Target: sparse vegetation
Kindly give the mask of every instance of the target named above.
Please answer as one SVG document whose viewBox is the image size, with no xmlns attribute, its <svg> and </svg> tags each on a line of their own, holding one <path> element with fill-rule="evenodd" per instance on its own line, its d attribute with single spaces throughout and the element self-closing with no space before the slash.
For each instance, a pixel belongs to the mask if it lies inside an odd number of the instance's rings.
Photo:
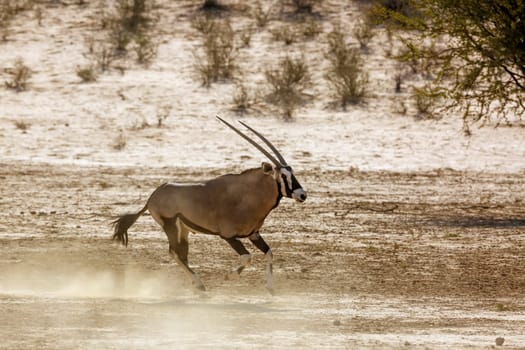
<svg viewBox="0 0 525 350">
<path fill-rule="evenodd" d="M 328 36 L 329 49 L 326 56 L 330 63 L 329 69 L 325 77 L 336 93 L 336 95 L 344 110 L 348 104 L 357 104 L 365 97 L 368 80 L 368 75 L 363 68 L 364 63 L 361 54 L 357 48 L 349 47 L 346 43 L 345 37 L 340 27 L 336 26 Z"/>
<path fill-rule="evenodd" d="M 19 92 L 27 90 L 29 83 L 29 81 L 32 75 L 32 71 L 24 62 L 22 58 L 17 58 L 13 68 L 7 70 L 8 75 L 9 73 L 10 79 L 4 82 L 7 88 L 15 90 L 17 92 Z"/>
<path fill-rule="evenodd" d="M 290 120 L 293 116 L 294 110 L 304 102 L 304 92 L 311 84 L 311 80 L 307 65 L 303 59 L 294 59 L 287 56 L 279 62 L 277 69 L 269 70 L 265 71 L 265 76 L 270 88 L 270 92 L 267 97 L 269 102 L 280 107 L 283 116 L 285 120 Z"/>
<path fill-rule="evenodd" d="M 202 15 L 194 17 L 191 22 L 191 26 L 202 34 L 207 35 L 214 31 L 217 22 L 211 16 L 204 14 L 206 15 Z"/>
<path fill-rule="evenodd" d="M 251 27 L 246 29 L 240 33 L 240 39 L 243 47 L 249 47 L 251 43 L 251 39 L 253 34 L 253 30 Z"/>
<path fill-rule="evenodd" d="M 226 8 L 226 6 L 221 4 L 218 0 L 204 0 L 203 4 L 201 7 L 202 10 L 211 11 L 218 11 L 225 10 Z"/>
<path fill-rule="evenodd" d="M 316 37 L 321 33 L 322 33 L 322 27 L 319 23 L 319 22 L 315 20 L 310 17 L 306 17 L 302 22 L 300 25 L 300 32 L 305 39 L 312 39 Z"/>
<path fill-rule="evenodd" d="M 245 85 L 241 84 L 237 84 L 235 92 L 232 101 L 234 111 L 240 114 L 244 114 L 252 107 L 255 102 L 255 100 L 249 93 Z"/>
<path fill-rule="evenodd" d="M 30 127 L 32 125 L 24 121 L 15 121 L 14 123 L 16 128 L 20 130 L 25 133 Z"/>
<path fill-rule="evenodd" d="M 126 69 L 124 63 L 114 67 L 115 61 L 122 61 L 128 57 L 130 46 L 135 55 L 137 63 L 147 66 L 151 64 L 157 53 L 157 46 L 153 38 L 154 32 L 155 15 L 154 10 L 154 0 L 118 0 L 107 10 L 104 8 L 100 10 L 101 26 L 105 33 L 104 38 L 92 39 L 87 40 L 88 51 L 85 55 L 90 60 L 96 74 L 104 72 L 112 68 L 117 68 L 123 72 Z M 108 5 L 104 2 L 101 2 L 102 7 Z"/>
<path fill-rule="evenodd" d="M 319 0 L 288 0 L 287 3 L 293 8 L 296 13 L 301 13 L 312 14 L 314 9 L 315 5 L 321 1 Z"/>
<path fill-rule="evenodd" d="M 297 38 L 297 33 L 288 25 L 282 25 L 282 26 L 273 30 L 272 31 L 272 36 L 275 41 L 280 41 L 284 43 L 286 45 L 290 45 L 296 42 Z"/>
<path fill-rule="evenodd" d="M 358 41 L 362 50 L 367 50 L 370 42 L 375 34 L 371 22 L 368 20 L 361 20 L 355 25 L 353 32 L 354 36 Z"/>
<path fill-rule="evenodd" d="M 416 3 L 411 0 L 373 0 L 370 10 L 367 14 L 369 18 L 372 22 L 384 24 L 398 28 L 405 27 L 407 23 L 406 19 L 420 17 L 421 15 L 414 5 Z"/>
<path fill-rule="evenodd" d="M 255 7 L 254 12 L 253 14 L 256 22 L 256 25 L 260 28 L 262 28 L 266 26 L 270 19 L 270 10 L 265 11 L 262 7 L 261 3 L 259 2 L 258 2 Z"/>
<path fill-rule="evenodd" d="M 152 40 L 150 36 L 142 32 L 141 32 L 136 35 L 135 40 L 135 44 L 134 49 L 137 58 L 137 62 L 146 66 L 149 66 L 153 61 L 157 55 L 157 46 Z"/>
<path fill-rule="evenodd" d="M 102 42 L 95 42 L 91 41 L 89 44 L 89 51 L 85 55 L 92 63 L 90 64 L 100 72 L 104 72 L 108 70 L 113 62 L 116 58 L 115 48 L 109 44 Z"/>
<path fill-rule="evenodd" d="M 123 131 L 120 131 L 114 142 L 112 146 L 113 149 L 119 151 L 124 149 L 127 145 L 127 139 Z"/>
<path fill-rule="evenodd" d="M 9 33 L 9 27 L 12 21 L 18 13 L 23 11 L 28 10 L 33 6 L 33 0 L 19 0 L 15 1 L 11 0 L 0 0 L 0 38 L 2 41 L 6 41 L 8 37 Z"/>
<path fill-rule="evenodd" d="M 195 54 L 196 60 L 195 67 L 200 80 L 204 86 L 210 86 L 211 84 L 220 80 L 227 80 L 232 79 L 237 68 L 236 59 L 237 49 L 235 45 L 235 37 L 234 32 L 228 20 L 211 20 L 213 23 L 214 30 L 204 34 L 201 50 L 204 51 L 204 55 Z"/>
<path fill-rule="evenodd" d="M 435 117 L 434 111 L 438 101 L 439 97 L 439 93 L 433 93 L 427 89 L 421 88 L 412 88 L 412 97 L 414 101 L 418 117 L 421 118 L 426 118 L 426 119 Z"/>
<path fill-rule="evenodd" d="M 89 82 L 93 82 L 97 80 L 97 75 L 96 68 L 94 65 L 90 64 L 89 65 L 79 66 L 77 67 L 76 72 L 77 76 L 84 82 L 88 83 Z"/>
<path fill-rule="evenodd" d="M 160 128 L 162 127 L 165 121 L 169 116 L 171 112 L 172 108 L 172 104 L 167 104 L 159 107 L 156 114 L 157 118 L 157 127 Z"/>
</svg>

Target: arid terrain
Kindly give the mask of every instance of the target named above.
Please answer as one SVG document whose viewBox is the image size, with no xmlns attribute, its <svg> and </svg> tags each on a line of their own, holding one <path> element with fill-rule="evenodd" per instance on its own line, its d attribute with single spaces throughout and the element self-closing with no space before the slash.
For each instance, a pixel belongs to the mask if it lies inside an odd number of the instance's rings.
<svg viewBox="0 0 525 350">
<path fill-rule="evenodd" d="M 149 216 L 143 216 L 130 232 L 130 244 L 127 249 L 110 240 L 110 222 L 116 213 L 138 210 L 153 187 L 170 177 L 183 181 L 207 178 L 207 172 L 176 169 L 81 167 L 19 163 L 4 165 L 0 174 L 2 195 L 0 303 L 2 348 L 11 349 L 45 348 L 54 349 L 113 348 L 296 348 L 445 349 L 491 348 L 497 336 L 505 337 L 505 348 L 523 349 L 525 324 L 523 291 L 525 287 L 523 176 L 446 171 L 398 173 L 388 172 L 299 171 L 297 176 L 311 189 L 308 201 L 299 205 L 286 200 L 268 219 L 264 234 L 275 253 L 276 296 L 272 296 L 264 289 L 264 258 L 250 246 L 255 261 L 237 281 L 225 281 L 225 274 L 237 264 L 236 254 L 219 237 L 191 235 L 190 261 L 210 289 L 203 295 L 194 293 L 189 280 L 169 258 L 167 240 Z"/>
<path fill-rule="evenodd" d="M 397 64 L 385 56 L 386 34 L 379 28 L 367 51 L 366 67 L 370 75 L 370 92 L 365 101 L 344 111 L 334 107 L 330 89 L 323 79 L 325 36 L 336 20 L 351 29 L 360 16 L 360 2 L 326 0 L 314 14 L 322 29 L 319 38 L 287 46 L 272 39 L 272 29 L 292 22 L 276 8 L 267 27 L 253 31 L 251 46 L 240 49 L 239 58 L 247 87 L 259 89 L 264 85 L 263 68 L 274 65 L 284 53 L 301 54 L 312 67 L 314 84 L 307 92 L 312 100 L 299 108 L 291 121 L 283 121 L 272 107 L 261 106 L 240 117 L 231 109 L 235 83 L 221 82 L 206 89 L 195 78 L 194 61 L 200 38 L 190 23 L 199 13 L 199 1 L 158 1 L 158 55 L 148 68 L 124 59 L 125 71 L 114 66 L 91 83 L 82 83 L 74 71 L 86 62 L 87 38 L 100 36 L 98 2 L 70 1 L 35 1 L 39 6 L 19 12 L 10 24 L 7 38 L 0 43 L 0 80 L 6 80 L 17 56 L 34 70 L 26 92 L 0 87 L 0 349 L 488 349 L 497 348 L 496 337 L 505 339 L 501 349 L 525 349 L 525 146 L 522 127 L 474 128 L 472 137 L 463 136 L 461 117 L 450 115 L 431 121 L 414 116 L 408 86 L 420 83 L 415 75 L 406 79 L 401 92 L 393 91 Z M 238 264 L 238 256 L 221 238 L 199 234 L 191 235 L 189 261 L 209 290 L 198 294 L 170 256 L 165 235 L 147 213 L 130 229 L 128 248 L 111 241 L 111 222 L 120 214 L 140 210 L 154 188 L 167 181 L 196 182 L 258 166 L 265 157 L 214 119 L 217 113 L 231 121 L 242 119 L 268 137 L 280 149 L 309 195 L 307 201 L 301 204 L 285 199 L 269 216 L 261 232 L 274 252 L 275 296 L 264 289 L 264 256 L 248 244 L 254 260 L 238 280 L 226 280 L 225 275 Z M 239 31 L 253 23 L 248 10 L 237 9 L 228 15 L 235 30 Z M 408 112 L 398 113 L 399 101 L 406 101 Z"/>
</svg>

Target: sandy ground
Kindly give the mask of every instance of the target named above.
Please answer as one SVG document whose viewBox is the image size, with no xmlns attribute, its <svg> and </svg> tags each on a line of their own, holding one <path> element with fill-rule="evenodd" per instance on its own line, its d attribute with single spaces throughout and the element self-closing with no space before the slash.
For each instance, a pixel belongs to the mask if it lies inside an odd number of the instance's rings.
<svg viewBox="0 0 525 350">
<path fill-rule="evenodd" d="M 497 336 L 505 338 L 503 349 L 525 349 L 525 197 L 523 128 L 474 129 L 473 137 L 464 138 L 458 116 L 445 116 L 439 121 L 422 120 L 395 112 L 419 78 L 408 78 L 400 95 L 393 91 L 396 63 L 384 57 L 385 33 L 379 33 L 370 45 L 366 60 L 372 86 L 366 102 L 345 112 L 331 108 L 330 91 L 323 79 L 323 40 L 302 42 L 286 47 L 271 40 L 270 30 L 287 22 L 275 16 L 267 28 L 253 32 L 252 45 L 239 51 L 247 85 L 256 89 L 262 85 L 263 68 L 272 65 L 286 52 L 301 53 L 314 68 L 315 84 L 308 93 L 316 98 L 299 110 L 293 122 L 283 122 L 268 108 L 241 117 L 276 143 L 310 196 L 303 205 L 284 200 L 268 218 L 262 233 L 274 251 L 276 296 L 269 295 L 264 288 L 264 258 L 250 246 L 255 261 L 236 282 L 223 278 L 239 262 L 230 247 L 216 236 L 191 235 L 190 262 L 209 289 L 205 294 L 196 294 L 176 264 L 169 257 L 166 237 L 147 214 L 130 230 L 130 245 L 127 249 L 111 241 L 110 221 L 120 214 L 140 209 L 153 189 L 165 181 L 193 182 L 259 165 L 264 157 L 214 119 L 216 113 L 232 121 L 240 117 L 230 110 L 234 84 L 224 82 L 205 89 L 195 80 L 192 66 L 199 39 L 189 22 L 198 13 L 196 0 L 172 2 L 160 1 L 159 57 L 148 69 L 131 63 L 123 76 L 116 68 L 100 76 L 95 83 L 81 84 L 74 70 L 85 62 L 85 38 L 101 34 L 94 24 L 99 8 L 94 2 L 78 6 L 79 1 L 41 2 L 42 24 L 38 25 L 34 10 L 19 13 L 10 27 L 8 40 L 0 44 L 1 80 L 19 55 L 34 71 L 28 91 L 17 93 L 0 87 L 0 349 L 251 349 L 255 348 L 346 349 L 491 349 Z M 360 16 L 356 2 L 325 0 L 319 13 L 325 36 L 335 19 L 350 26 Z M 250 24 L 248 15 L 233 13 L 232 22 L 237 31 Z M 156 127 L 157 117 L 164 106 L 172 108 L 162 127 Z"/>
<path fill-rule="evenodd" d="M 3 317 L 0 333 L 3 349 L 51 348 L 56 349 L 110 348 L 114 349 L 189 348 L 291 348 L 448 349 L 491 348 L 497 336 L 505 337 L 505 348 L 520 349 L 525 343 L 525 301 L 522 296 L 525 285 L 523 186 L 522 176 L 446 171 L 403 173 L 381 172 L 299 172 L 299 178 L 312 188 L 308 201 L 300 205 L 286 200 L 268 219 L 264 234 L 275 253 L 276 296 L 269 295 L 264 289 L 264 258 L 251 247 L 255 260 L 238 281 L 225 281 L 225 274 L 238 263 L 235 252 L 217 236 L 191 235 L 190 261 L 210 290 L 203 295 L 194 293 L 187 278 L 169 258 L 167 241 L 150 216 L 142 216 L 130 232 L 130 245 L 127 249 L 111 241 L 109 222 L 115 214 L 139 209 L 150 191 L 169 176 L 180 181 L 205 179 L 208 173 L 173 169 L 135 168 L 77 167 L 21 163 L 3 164 L 1 174 L 1 208 L 0 311 Z"/>
</svg>

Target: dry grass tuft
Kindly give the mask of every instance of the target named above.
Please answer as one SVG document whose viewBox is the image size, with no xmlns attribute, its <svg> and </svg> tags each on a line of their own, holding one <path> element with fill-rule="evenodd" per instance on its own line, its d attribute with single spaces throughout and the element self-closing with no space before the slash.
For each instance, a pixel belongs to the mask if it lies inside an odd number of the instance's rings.
<svg viewBox="0 0 525 350">
<path fill-rule="evenodd" d="M 77 76 L 82 80 L 80 81 L 87 83 L 91 82 L 95 82 L 97 79 L 97 75 L 96 68 L 93 64 L 89 64 L 89 65 L 82 66 L 78 66 L 76 70 L 76 71 Z"/>
<path fill-rule="evenodd" d="M 29 84 L 29 80 L 32 75 L 32 71 L 24 62 L 22 58 L 17 58 L 14 65 L 15 66 L 11 69 L 6 70 L 9 75 L 10 79 L 4 82 L 7 88 L 15 90 L 17 92 L 19 92 L 27 90 Z"/>
</svg>

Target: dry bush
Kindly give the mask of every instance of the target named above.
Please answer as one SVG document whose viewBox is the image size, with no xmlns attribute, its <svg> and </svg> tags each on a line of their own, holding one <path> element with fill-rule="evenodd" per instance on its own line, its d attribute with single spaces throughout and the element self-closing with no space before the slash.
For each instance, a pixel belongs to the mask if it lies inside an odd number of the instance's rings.
<svg viewBox="0 0 525 350">
<path fill-rule="evenodd" d="M 173 108 L 171 104 L 166 104 L 157 108 L 157 114 L 156 112 L 157 122 L 157 127 L 160 128 L 163 126 L 164 122 L 169 116 L 171 113 L 172 108 Z"/>
<path fill-rule="evenodd" d="M 100 5 L 105 6 L 111 5 L 108 11 L 104 8 L 100 10 L 101 26 L 105 33 L 105 38 L 98 41 L 95 45 L 92 41 L 89 45 L 89 55 L 99 71 L 103 72 L 109 69 L 114 60 L 126 58 L 128 54 L 128 49 L 131 47 L 136 56 L 136 59 L 139 64 L 149 65 L 155 59 L 157 52 L 157 46 L 154 40 L 154 25 L 157 21 L 156 14 L 154 10 L 155 5 L 154 0 L 117 0 L 108 4 L 103 1 Z"/>
<path fill-rule="evenodd" d="M 229 21 L 219 20 L 213 20 L 215 29 L 205 34 L 202 40 L 202 49 L 204 52 L 204 56 L 195 53 L 196 62 L 195 67 L 198 74 L 199 78 L 204 86 L 209 86 L 214 82 L 221 80 L 227 80 L 232 79 L 237 68 L 236 62 L 237 49 L 235 45 L 235 35 Z"/>
<path fill-rule="evenodd" d="M 208 11 L 224 11 L 228 9 L 228 7 L 227 6 L 222 4 L 217 0 L 204 0 L 204 2 L 202 6 L 201 5 L 201 10 Z"/>
<path fill-rule="evenodd" d="M 232 100 L 233 110 L 241 115 L 248 112 L 248 110 L 252 108 L 255 103 L 256 103 L 255 98 L 250 95 L 245 85 L 241 84 L 237 84 Z"/>
<path fill-rule="evenodd" d="M 295 24 L 292 25 L 288 24 L 284 24 L 277 28 L 271 31 L 273 40 L 282 42 L 286 45 L 291 45 L 302 39 L 311 39 L 319 35 L 322 31 L 321 25 L 316 21 L 309 17 L 303 17 L 303 19 Z"/>
<path fill-rule="evenodd" d="M 285 1 L 285 3 L 292 7 L 295 13 L 299 13 L 312 14 L 314 9 L 314 6 L 321 2 L 321 0 L 287 0 L 289 1 Z"/>
<path fill-rule="evenodd" d="M 30 128 L 31 124 L 24 121 L 15 121 L 14 123 L 16 128 L 19 130 L 20 130 L 25 133 L 29 128 Z"/>
<path fill-rule="evenodd" d="M 157 55 L 157 51 L 158 47 L 156 43 L 153 42 L 151 36 L 146 33 L 142 33 L 137 34 L 135 38 L 135 42 L 134 49 L 137 58 L 137 62 L 146 66 L 149 66 L 153 61 Z"/>
<path fill-rule="evenodd" d="M 19 92 L 27 90 L 29 84 L 29 80 L 32 75 L 32 71 L 24 62 L 22 58 L 17 58 L 14 65 L 13 69 L 8 69 L 7 72 L 10 77 L 10 79 L 5 82 L 6 87 L 15 91 Z"/>
<path fill-rule="evenodd" d="M 115 139 L 112 145 L 112 148 L 119 151 L 124 149 L 127 145 L 127 139 L 123 131 L 122 132 L 121 130 Z"/>
<path fill-rule="evenodd" d="M 121 28 L 129 33 L 134 34 L 150 29 L 150 24 L 152 20 L 152 9 L 154 4 L 154 0 L 116 0 L 116 11 L 112 19 L 113 21 L 118 22 Z"/>
<path fill-rule="evenodd" d="M 87 64 L 89 65 L 82 66 L 78 66 L 76 70 L 76 73 L 78 77 L 83 81 L 81 82 L 93 82 L 97 80 L 97 76 L 96 67 L 92 64 Z"/>
<path fill-rule="evenodd" d="M 283 25 L 271 31 L 273 40 L 282 42 L 286 45 L 290 45 L 296 42 L 297 40 L 297 34 L 293 28 L 292 28 L 288 25 Z"/>
<path fill-rule="evenodd" d="M 300 32 L 305 39 L 312 39 L 322 33 L 322 27 L 319 23 L 319 22 L 314 19 L 310 17 L 306 17 L 302 22 L 299 27 Z"/>
<path fill-rule="evenodd" d="M 253 33 L 253 29 L 254 28 L 250 27 L 241 32 L 240 35 L 240 40 L 242 44 L 242 47 L 250 47 L 252 37 Z"/>
<path fill-rule="evenodd" d="M 216 22 L 212 17 L 205 14 L 205 15 L 198 16 L 194 17 L 191 21 L 191 24 L 192 28 L 196 30 L 202 34 L 207 35 L 211 33 L 211 32 L 215 30 Z"/>
<path fill-rule="evenodd" d="M 293 59 L 287 56 L 279 62 L 277 69 L 271 70 L 266 70 L 265 75 L 266 79 L 270 87 L 270 92 L 267 97 L 269 102 L 280 107 L 284 118 L 287 120 L 291 119 L 296 108 L 304 103 L 304 92 L 311 84 L 309 71 L 304 59 Z"/>
<path fill-rule="evenodd" d="M 96 42 L 88 39 L 88 52 L 84 55 L 93 63 L 89 64 L 97 71 L 100 72 L 104 72 L 108 70 L 111 66 L 113 62 L 117 57 L 115 49 L 112 45 L 102 41 Z"/>
<path fill-rule="evenodd" d="M 256 22 L 256 25 L 260 28 L 261 28 L 265 27 L 268 23 L 270 19 L 270 9 L 269 9 L 265 11 L 262 7 L 261 3 L 259 1 L 255 6 L 253 14 Z"/>
<path fill-rule="evenodd" d="M 368 83 L 368 75 L 363 69 L 363 60 L 360 51 L 356 48 L 349 47 L 346 43 L 344 35 L 340 28 L 336 26 L 328 36 L 329 49 L 326 56 L 330 63 L 329 71 L 324 76 L 335 91 L 343 109 L 349 104 L 357 104 L 366 96 L 366 87 Z"/>
<path fill-rule="evenodd" d="M 11 22 L 15 17 L 19 13 L 23 11 L 28 10 L 33 7 L 33 0 L 15 0 L 17 1 L 9 0 L 0 0 L 0 38 L 2 41 L 6 41 L 9 34 L 9 27 Z"/>
<path fill-rule="evenodd" d="M 427 88 L 418 88 L 414 87 L 412 90 L 411 95 L 415 105 L 418 118 L 427 119 L 435 118 L 436 116 L 434 112 L 439 100 L 439 95 Z"/>
<path fill-rule="evenodd" d="M 372 24 L 369 20 L 363 20 L 358 22 L 358 23 L 354 28 L 353 32 L 354 36 L 358 41 L 362 50 L 368 50 L 368 46 L 375 34 L 373 29 Z"/>
</svg>

